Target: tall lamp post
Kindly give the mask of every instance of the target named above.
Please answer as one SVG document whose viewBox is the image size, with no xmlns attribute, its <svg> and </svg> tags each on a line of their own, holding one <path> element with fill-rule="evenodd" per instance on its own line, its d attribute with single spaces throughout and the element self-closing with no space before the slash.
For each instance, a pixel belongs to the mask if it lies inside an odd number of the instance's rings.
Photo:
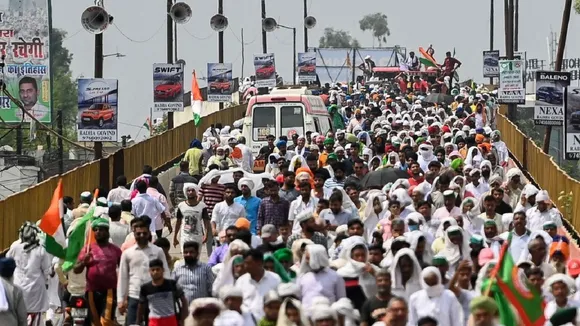
<svg viewBox="0 0 580 326">
<path fill-rule="evenodd" d="M 293 31 L 293 84 L 296 85 L 296 59 L 297 55 L 296 50 L 296 28 L 278 24 L 274 18 L 267 18 L 263 20 L 262 28 L 264 33 L 272 32 L 279 28 L 285 29 Z"/>
</svg>

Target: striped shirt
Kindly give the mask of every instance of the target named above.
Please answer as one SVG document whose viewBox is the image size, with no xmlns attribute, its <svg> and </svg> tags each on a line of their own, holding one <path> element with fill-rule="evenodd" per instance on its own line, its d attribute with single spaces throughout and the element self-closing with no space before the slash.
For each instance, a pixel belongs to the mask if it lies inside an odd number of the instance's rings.
<svg viewBox="0 0 580 326">
<path fill-rule="evenodd" d="M 344 179 L 339 181 L 335 178 L 330 178 L 332 179 L 327 179 L 324 184 L 324 188 L 334 190 L 332 189 L 339 188 L 343 188 L 344 186 Z"/>
<path fill-rule="evenodd" d="M 319 244 L 325 247 L 326 248 L 328 248 L 328 238 L 322 234 L 318 232 L 315 232 L 310 239 L 314 244 Z M 288 249 L 292 249 L 292 244 L 296 241 L 300 239 L 308 239 L 303 237 L 302 233 L 298 233 L 300 234 L 292 234 L 287 240 L 287 247 Z"/>
<path fill-rule="evenodd" d="M 204 263 L 198 262 L 195 265 L 191 266 L 184 263 L 177 266 L 173 272 L 173 276 L 180 288 L 183 289 L 188 302 L 192 302 L 194 299 L 208 297 L 212 297 L 212 287 L 215 277 L 210 266 Z"/>
<path fill-rule="evenodd" d="M 225 186 L 221 184 L 211 185 L 213 184 L 203 184 L 200 193 L 203 198 L 203 202 L 206 204 L 209 217 L 212 218 L 213 209 L 216 204 L 224 200 Z"/>
</svg>

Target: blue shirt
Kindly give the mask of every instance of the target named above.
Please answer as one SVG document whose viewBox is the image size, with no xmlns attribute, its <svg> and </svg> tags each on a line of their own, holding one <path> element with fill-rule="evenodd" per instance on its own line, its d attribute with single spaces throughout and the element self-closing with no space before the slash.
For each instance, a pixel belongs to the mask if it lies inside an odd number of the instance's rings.
<svg viewBox="0 0 580 326">
<path fill-rule="evenodd" d="M 257 235 L 257 219 L 259 208 L 261 201 L 259 198 L 252 196 L 246 199 L 242 196 L 234 198 L 234 202 L 244 206 L 246 213 L 246 218 L 250 221 L 251 225 L 250 226 L 250 230 L 253 235 Z"/>
</svg>

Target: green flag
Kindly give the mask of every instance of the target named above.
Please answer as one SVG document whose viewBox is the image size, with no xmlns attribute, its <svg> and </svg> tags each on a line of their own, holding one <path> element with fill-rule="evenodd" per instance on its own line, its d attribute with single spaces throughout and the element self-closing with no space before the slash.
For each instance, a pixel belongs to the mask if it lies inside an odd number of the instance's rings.
<svg viewBox="0 0 580 326">
<path fill-rule="evenodd" d="M 68 238 L 68 244 L 65 259 L 62 268 L 63 272 L 67 272 L 71 270 L 74 266 L 82 249 L 83 249 L 87 236 L 87 224 L 90 228 L 90 224 L 93 218 L 95 207 L 93 206 L 78 222 Z"/>
<path fill-rule="evenodd" d="M 545 304 L 542 294 L 533 286 L 528 281 L 523 271 L 517 267 L 508 249 L 511 241 L 511 232 L 509 237 L 502 247 L 498 264 L 492 274 L 492 281 L 495 274 L 495 280 L 499 289 L 499 294 L 505 298 L 515 309 L 524 325 L 531 326 L 543 326 L 545 322 L 544 312 Z M 516 325 L 511 323 L 501 322 L 505 325 Z"/>
</svg>

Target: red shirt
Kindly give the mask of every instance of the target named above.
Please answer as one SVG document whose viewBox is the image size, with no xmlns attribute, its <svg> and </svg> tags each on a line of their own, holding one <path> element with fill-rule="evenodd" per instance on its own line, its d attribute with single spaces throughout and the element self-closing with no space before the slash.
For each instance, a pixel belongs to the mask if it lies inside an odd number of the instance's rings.
<svg viewBox="0 0 580 326">
<path fill-rule="evenodd" d="M 460 62 L 456 59 L 452 57 L 447 57 L 449 58 L 445 58 L 444 63 L 444 71 L 446 74 L 450 74 L 452 69 L 457 65 L 455 64 L 460 64 Z"/>
<path fill-rule="evenodd" d="M 401 93 L 406 93 L 407 91 L 407 82 L 405 81 L 401 78 L 399 78 L 398 82 Z"/>
<path fill-rule="evenodd" d="M 116 245 L 109 243 L 105 245 L 101 246 L 96 243 L 90 243 L 90 250 L 92 257 L 91 261 L 86 268 L 86 291 L 105 291 L 111 289 L 116 289 L 117 283 L 117 275 L 116 271 L 119 264 L 122 252 Z M 87 253 L 87 247 L 85 246 L 79 255 L 78 260 L 82 261 Z"/>
</svg>

